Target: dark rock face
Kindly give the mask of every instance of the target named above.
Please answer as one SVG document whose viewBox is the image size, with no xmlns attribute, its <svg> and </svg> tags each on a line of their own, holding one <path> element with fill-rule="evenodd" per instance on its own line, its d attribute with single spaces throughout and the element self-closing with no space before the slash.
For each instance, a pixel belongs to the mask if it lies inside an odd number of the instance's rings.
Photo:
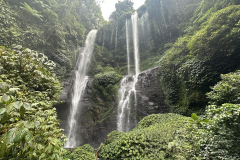
<svg viewBox="0 0 240 160">
<path fill-rule="evenodd" d="M 92 86 L 93 79 L 91 78 L 90 77 L 87 86 L 85 90 L 79 107 L 78 114 L 79 115 L 77 120 L 79 125 L 78 126 L 76 136 L 78 146 L 84 145 L 85 144 L 89 144 L 95 148 L 98 148 L 101 143 L 104 143 L 107 135 L 114 130 L 116 130 L 117 115 L 116 108 L 117 105 L 114 101 L 111 105 L 115 106 L 111 112 L 110 111 L 109 116 L 100 123 L 95 120 L 97 119 L 101 119 L 102 114 L 104 108 L 99 107 L 95 107 L 96 105 L 95 103 L 91 101 L 91 93 L 93 93 Z M 68 128 L 68 120 L 71 108 L 71 87 L 67 86 L 66 86 L 63 91 L 60 97 L 65 102 L 61 104 L 59 104 L 55 106 L 57 110 L 58 118 L 59 120 L 60 118 L 60 128 L 63 128 L 65 133 L 67 134 Z M 67 83 L 71 85 L 73 80 L 69 79 Z M 92 115 L 93 113 L 97 113 L 97 115 Z"/>
<path fill-rule="evenodd" d="M 84 96 L 82 98 L 81 106 L 79 106 L 78 115 L 78 124 L 77 133 L 78 145 L 80 146 L 85 144 L 89 144 L 95 148 L 98 148 L 100 144 L 105 142 L 106 136 L 112 131 L 117 129 L 117 112 L 118 102 L 114 101 L 112 102 L 111 106 L 113 106 L 107 117 L 103 119 L 103 114 L 105 108 L 97 105 L 91 99 L 92 94 L 94 91 L 92 87 L 93 79 L 90 77 L 87 86 L 84 92 Z M 144 117 L 150 114 L 163 113 L 168 112 L 168 106 L 164 103 L 165 97 L 161 88 L 160 81 L 161 75 L 160 71 L 158 67 L 152 69 L 145 71 L 140 74 L 138 78 L 138 82 L 136 85 L 137 98 L 136 113 L 132 113 L 136 115 L 137 121 L 139 121 Z M 60 127 L 64 129 L 66 134 L 68 129 L 68 117 L 70 113 L 71 97 L 71 92 L 72 88 L 71 84 L 73 84 L 73 79 L 70 78 L 66 83 L 67 85 L 64 89 L 60 99 L 65 101 L 64 103 L 56 105 L 57 113 L 60 120 Z M 102 121 L 98 121 L 102 119 Z"/>
<path fill-rule="evenodd" d="M 160 81 L 162 74 L 161 76 L 160 67 L 156 67 L 140 73 L 138 77 L 138 81 L 136 85 L 137 99 L 137 108 L 136 106 L 137 113 L 137 117 L 138 121 L 143 117 L 151 114 L 162 113 L 167 113 L 168 111 L 168 106 L 165 104 L 164 99 L 165 101 L 165 96 L 161 87 Z"/>
</svg>

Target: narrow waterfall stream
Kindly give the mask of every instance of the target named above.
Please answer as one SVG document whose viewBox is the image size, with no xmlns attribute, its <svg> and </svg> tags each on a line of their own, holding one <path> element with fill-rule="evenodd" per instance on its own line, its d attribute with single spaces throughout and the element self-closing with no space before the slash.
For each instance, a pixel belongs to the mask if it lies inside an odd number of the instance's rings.
<svg viewBox="0 0 240 160">
<path fill-rule="evenodd" d="M 139 45 L 138 40 L 139 42 L 138 35 L 138 14 L 139 13 L 135 12 L 134 13 L 131 17 L 132 22 L 133 38 L 134 50 L 134 54 L 135 70 L 135 75 L 138 76 L 140 72 L 140 68 L 139 64 L 140 66 L 139 50 Z"/>
<path fill-rule="evenodd" d="M 133 36 L 134 52 L 134 53 L 135 75 L 131 75 L 130 67 L 130 63 L 129 38 L 129 27 L 128 20 L 126 20 L 126 37 L 127 49 L 128 69 L 128 76 L 124 77 L 121 82 L 119 92 L 119 99 L 118 108 L 117 129 L 118 131 L 122 131 L 127 132 L 129 131 L 137 125 L 136 118 L 132 117 L 131 116 L 131 111 L 135 109 L 133 108 L 136 107 L 137 100 L 136 95 L 136 91 L 135 86 L 138 80 L 138 76 L 140 72 L 139 63 L 140 65 L 139 55 L 138 34 L 138 15 L 136 11 L 131 17 L 132 27 Z M 133 104 L 132 99 L 134 99 L 134 103 Z"/>
<path fill-rule="evenodd" d="M 76 138 L 76 130 L 78 125 L 79 125 L 77 121 L 77 116 L 79 115 L 79 111 L 81 107 L 81 99 L 82 97 L 88 81 L 88 76 L 86 76 L 86 73 L 89 65 L 91 61 L 92 54 L 94 46 L 95 39 L 97 34 L 97 30 L 91 30 L 87 36 L 85 43 L 85 47 L 83 51 L 79 56 L 77 62 L 75 72 L 75 77 L 73 86 L 73 90 L 71 98 L 71 107 L 68 123 L 67 137 L 68 139 L 64 147 L 67 148 L 73 148 L 77 146 L 78 142 Z"/>
</svg>

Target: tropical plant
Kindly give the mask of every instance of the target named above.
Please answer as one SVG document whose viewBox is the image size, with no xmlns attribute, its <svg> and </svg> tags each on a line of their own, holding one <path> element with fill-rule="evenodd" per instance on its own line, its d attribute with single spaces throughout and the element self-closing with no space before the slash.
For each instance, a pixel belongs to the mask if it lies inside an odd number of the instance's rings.
<svg viewBox="0 0 240 160">
<path fill-rule="evenodd" d="M 240 85 L 239 83 L 240 79 L 240 72 L 237 71 L 232 73 L 221 75 L 222 80 L 213 87 L 211 92 L 207 93 L 210 103 L 206 110 L 206 114 L 203 116 L 208 119 L 203 119 L 198 117 L 194 114 L 191 115 L 195 121 L 198 125 L 198 127 L 194 129 L 193 133 L 196 143 L 200 144 L 201 148 L 200 155 L 203 159 L 240 159 L 240 149 L 239 145 L 240 141 L 239 137 L 240 125 L 240 105 L 238 100 L 240 99 L 239 91 Z"/>
<path fill-rule="evenodd" d="M 61 88 L 59 81 L 55 79 L 54 74 L 50 71 L 54 70 L 54 64 L 52 61 L 48 61 L 46 56 L 26 48 L 22 48 L 21 46 L 14 45 L 7 47 L 0 46 L 0 116 L 0 132 L 1 152 L 0 157 L 6 159 L 17 158 L 40 159 L 61 159 L 63 150 L 62 146 L 64 143 L 65 136 L 62 132 L 62 129 L 58 128 L 59 122 L 57 119 L 56 109 L 51 107 L 58 102 L 59 93 Z"/>
</svg>

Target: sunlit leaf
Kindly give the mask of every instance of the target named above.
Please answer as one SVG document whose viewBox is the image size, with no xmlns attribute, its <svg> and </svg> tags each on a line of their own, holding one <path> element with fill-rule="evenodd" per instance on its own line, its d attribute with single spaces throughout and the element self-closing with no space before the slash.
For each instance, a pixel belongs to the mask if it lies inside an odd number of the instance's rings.
<svg viewBox="0 0 240 160">
<path fill-rule="evenodd" d="M 40 125 L 40 122 L 39 121 L 35 121 L 34 124 L 34 125 L 37 129 Z"/>
<path fill-rule="evenodd" d="M 2 100 L 7 103 L 8 102 L 10 101 L 10 96 L 9 96 L 5 94 L 2 96 Z"/>
<path fill-rule="evenodd" d="M 19 91 L 17 90 L 21 90 L 18 88 L 11 88 L 10 87 L 9 92 L 10 95 L 14 95 Z"/>
<path fill-rule="evenodd" d="M 30 108 L 30 104 L 25 102 L 24 101 L 23 106 L 26 110 L 29 110 Z"/>
<path fill-rule="evenodd" d="M 13 143 L 19 143 L 21 140 L 22 142 L 22 140 L 27 134 L 29 132 L 27 128 L 22 128 L 20 129 L 15 133 L 16 135 L 13 141 L 15 142 Z"/>
<path fill-rule="evenodd" d="M 34 136 L 30 133 L 32 132 L 27 132 L 27 135 L 25 137 L 26 142 L 29 142 L 33 137 Z"/>
<path fill-rule="evenodd" d="M 12 111 L 13 108 L 15 104 L 15 102 L 13 103 L 8 104 L 6 108 L 6 112 L 9 113 L 11 111 Z"/>
<path fill-rule="evenodd" d="M 16 109 L 20 109 L 20 107 L 24 104 L 22 102 L 18 101 L 16 102 L 15 102 L 14 106 Z"/>
<path fill-rule="evenodd" d="M 194 120 L 197 120 L 198 118 L 198 116 L 194 113 L 192 113 L 191 116 Z"/>
<path fill-rule="evenodd" d="M 4 113 L 6 110 L 6 108 L 0 108 L 0 115 Z"/>
<path fill-rule="evenodd" d="M 7 134 L 5 141 L 6 146 L 7 145 L 11 143 L 12 143 L 16 136 L 16 134 L 17 128 L 12 128 L 12 130 L 11 128 Z"/>
</svg>

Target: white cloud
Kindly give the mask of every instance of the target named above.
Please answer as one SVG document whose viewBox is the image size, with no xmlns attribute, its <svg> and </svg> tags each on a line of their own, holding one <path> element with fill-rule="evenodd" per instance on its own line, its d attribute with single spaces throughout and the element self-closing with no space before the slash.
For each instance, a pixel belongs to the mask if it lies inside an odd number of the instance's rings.
<svg viewBox="0 0 240 160">
<path fill-rule="evenodd" d="M 101 4 L 101 8 L 104 19 L 108 20 L 109 17 L 112 12 L 115 11 L 115 4 L 119 1 L 117 0 L 104 0 L 103 4 L 102 2 Z M 144 4 L 145 0 L 132 0 L 134 4 L 133 8 L 134 6 L 134 9 L 140 8 L 139 7 Z"/>
</svg>

